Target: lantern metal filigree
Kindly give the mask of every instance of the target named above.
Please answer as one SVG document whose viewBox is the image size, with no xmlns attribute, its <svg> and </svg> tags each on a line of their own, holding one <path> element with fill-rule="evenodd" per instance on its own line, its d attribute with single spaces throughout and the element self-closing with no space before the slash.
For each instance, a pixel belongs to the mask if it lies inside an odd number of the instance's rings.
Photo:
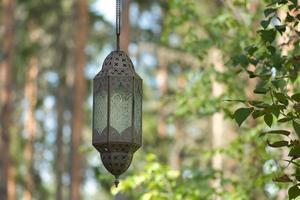
<svg viewBox="0 0 300 200">
<path fill-rule="evenodd" d="M 119 50 L 119 33 L 117 28 L 117 51 L 113 51 L 106 57 L 101 70 L 95 77 L 93 81 L 93 145 L 100 153 L 103 164 L 108 171 L 116 177 L 115 185 L 119 185 L 118 177 L 128 169 L 132 160 L 134 152 L 141 148 L 142 140 L 142 80 L 137 73 L 136 73 L 132 62 L 126 53 Z M 117 10 L 120 9 L 119 0 L 117 2 Z"/>
</svg>

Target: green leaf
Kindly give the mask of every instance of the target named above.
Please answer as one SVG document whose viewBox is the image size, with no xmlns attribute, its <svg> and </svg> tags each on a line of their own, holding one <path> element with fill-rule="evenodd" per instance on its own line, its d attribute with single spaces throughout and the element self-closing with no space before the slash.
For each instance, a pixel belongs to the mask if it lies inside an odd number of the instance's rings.
<svg viewBox="0 0 300 200">
<path fill-rule="evenodd" d="M 288 155 L 288 156 L 292 157 L 296 157 L 296 158 L 300 157 L 300 146 L 298 145 L 294 147 L 290 150 L 290 151 Z"/>
<path fill-rule="evenodd" d="M 291 11 L 292 11 L 296 8 L 295 7 L 292 3 L 291 5 L 288 5 L 288 9 Z"/>
<path fill-rule="evenodd" d="M 274 29 L 271 29 L 267 30 L 260 30 L 259 32 L 263 41 L 266 42 L 272 43 L 275 39 L 276 35 L 276 30 Z"/>
<path fill-rule="evenodd" d="M 255 107 L 260 108 L 266 108 L 270 107 L 270 105 L 265 103 L 263 103 L 255 105 Z"/>
<path fill-rule="evenodd" d="M 270 3 L 266 6 L 268 7 L 272 6 L 278 3 L 279 4 L 283 1 L 281 0 L 272 0 L 271 3 Z"/>
<path fill-rule="evenodd" d="M 269 134 L 276 134 L 288 136 L 290 135 L 290 132 L 285 130 L 273 130 L 265 132 L 264 132 L 259 135 L 263 136 Z"/>
<path fill-rule="evenodd" d="M 267 142 L 268 146 L 275 148 L 278 148 L 288 146 L 289 142 L 287 141 L 276 141 L 278 142 L 270 143 L 268 140 Z"/>
<path fill-rule="evenodd" d="M 290 0 L 296 7 L 298 3 L 298 0 Z"/>
<path fill-rule="evenodd" d="M 289 102 L 288 101 L 287 97 L 282 93 L 275 93 L 274 95 L 279 102 L 287 106 Z"/>
<path fill-rule="evenodd" d="M 271 3 L 270 3 L 266 6 L 269 7 L 281 2 L 281 0 L 272 0 Z"/>
<path fill-rule="evenodd" d="M 276 48 L 273 46 L 267 46 L 268 51 L 272 54 L 274 54 L 276 52 Z"/>
<path fill-rule="evenodd" d="M 257 76 L 254 74 L 255 73 L 249 70 L 246 70 L 249 76 L 249 78 L 255 78 Z"/>
<path fill-rule="evenodd" d="M 261 26 L 265 29 L 269 26 L 270 22 L 269 20 L 262 20 L 260 24 L 261 24 Z"/>
<path fill-rule="evenodd" d="M 264 111 L 260 110 L 256 110 L 252 113 L 252 117 L 255 119 L 256 119 L 264 115 L 265 114 Z"/>
<path fill-rule="evenodd" d="M 277 118 L 278 118 L 280 114 L 280 107 L 276 105 L 274 105 L 270 106 L 267 110 L 269 110 L 266 112 L 270 112 Z"/>
<path fill-rule="evenodd" d="M 267 17 L 271 14 L 276 12 L 277 9 L 272 8 L 268 8 L 266 9 L 265 9 L 264 13 L 265 17 Z"/>
<path fill-rule="evenodd" d="M 284 60 L 281 55 L 277 53 L 276 55 L 276 53 L 271 55 L 271 60 L 273 64 L 276 69 L 280 69 L 284 61 Z"/>
<path fill-rule="evenodd" d="M 284 183 L 288 182 L 292 182 L 292 180 L 286 175 L 282 175 L 284 176 L 278 177 L 273 179 L 274 182 L 286 182 Z"/>
<path fill-rule="evenodd" d="M 294 101 L 299 102 L 300 102 L 300 93 L 297 93 L 291 96 L 291 97 Z"/>
<path fill-rule="evenodd" d="M 286 30 L 286 25 L 276 25 L 275 27 L 278 32 L 282 35 Z"/>
<path fill-rule="evenodd" d="M 255 109 L 251 108 L 240 108 L 236 110 L 234 114 L 234 117 L 239 126 L 241 126 L 241 125 L 248 117 L 253 111 Z"/>
<path fill-rule="evenodd" d="M 234 65 L 242 65 L 240 66 L 244 67 L 248 66 L 249 62 L 248 57 L 245 55 L 241 54 L 241 55 L 234 56 L 232 59 Z"/>
<path fill-rule="evenodd" d="M 271 81 L 274 86 L 278 89 L 280 88 L 284 88 L 286 85 L 286 81 L 284 80 L 273 80 Z"/>
<path fill-rule="evenodd" d="M 245 48 L 245 51 L 250 55 L 252 55 L 259 49 L 255 46 L 249 46 Z"/>
<path fill-rule="evenodd" d="M 287 4 L 288 1 L 286 0 L 277 0 L 277 3 L 281 5 L 286 4 Z"/>
<path fill-rule="evenodd" d="M 300 181 L 300 169 L 298 168 L 296 168 L 296 170 L 295 177 L 297 181 Z"/>
<path fill-rule="evenodd" d="M 293 127 L 295 131 L 299 138 L 300 138 L 300 124 L 294 121 L 293 122 Z"/>
<path fill-rule="evenodd" d="M 292 120 L 292 118 L 282 118 L 277 121 L 281 123 L 287 122 Z"/>
<path fill-rule="evenodd" d="M 256 90 L 252 91 L 256 94 L 266 94 L 267 93 L 267 89 L 266 89 L 262 87 L 258 87 L 254 89 Z"/>
<path fill-rule="evenodd" d="M 249 104 L 253 106 L 257 106 L 263 104 L 263 102 L 261 101 L 248 101 Z"/>
<path fill-rule="evenodd" d="M 270 127 L 272 126 L 273 120 L 273 115 L 269 113 L 268 113 L 264 115 L 264 120 L 266 124 Z"/>
<path fill-rule="evenodd" d="M 300 190 L 298 186 L 299 185 L 295 185 L 291 187 L 290 187 L 288 191 L 289 199 L 291 200 L 297 198 L 299 195 L 300 197 Z"/>
<path fill-rule="evenodd" d="M 293 22 L 294 21 L 294 17 L 292 16 L 288 13 L 287 12 L 286 21 L 289 22 Z"/>
</svg>

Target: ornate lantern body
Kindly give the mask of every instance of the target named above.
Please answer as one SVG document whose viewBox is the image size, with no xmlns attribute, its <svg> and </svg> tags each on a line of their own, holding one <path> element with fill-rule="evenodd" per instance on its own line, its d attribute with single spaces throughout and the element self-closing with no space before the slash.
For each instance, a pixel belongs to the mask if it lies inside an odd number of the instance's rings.
<svg viewBox="0 0 300 200">
<path fill-rule="evenodd" d="M 125 52 L 121 51 L 112 51 L 106 58 L 100 72 L 95 77 L 93 81 L 93 145 L 100 153 L 102 161 L 106 169 L 118 179 L 119 176 L 127 170 L 131 163 L 133 154 L 142 145 L 142 80 L 135 71 L 132 62 Z M 118 184 L 118 180 L 116 180 L 116 185 Z"/>
</svg>

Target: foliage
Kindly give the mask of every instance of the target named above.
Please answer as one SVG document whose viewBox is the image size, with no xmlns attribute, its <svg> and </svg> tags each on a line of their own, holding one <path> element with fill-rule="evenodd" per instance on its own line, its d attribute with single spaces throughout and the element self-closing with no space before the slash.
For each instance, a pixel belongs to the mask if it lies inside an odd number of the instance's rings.
<svg viewBox="0 0 300 200">
<path fill-rule="evenodd" d="M 248 84 L 243 76 L 237 76 L 241 70 L 226 61 L 235 54 L 242 51 L 245 47 L 255 41 L 255 32 L 250 30 L 257 24 L 261 5 L 255 10 L 249 11 L 250 3 L 244 3 L 231 6 L 223 5 L 216 8 L 213 2 L 205 4 L 195 0 L 183 1 L 172 0 L 168 5 L 167 14 L 164 19 L 164 31 L 162 37 L 162 43 L 169 48 L 188 53 L 198 59 L 200 64 L 196 67 L 183 64 L 175 59 L 172 68 L 176 73 L 168 75 L 180 78 L 184 77 L 186 84 L 184 88 L 174 86 L 170 88 L 164 104 L 173 108 L 168 117 L 170 125 L 176 125 L 176 119 L 188 121 L 190 125 L 200 124 L 204 127 L 205 131 L 200 130 L 197 136 L 196 148 L 191 143 L 184 150 L 184 158 L 187 163 L 190 159 L 194 163 L 198 161 L 205 171 L 211 166 L 211 160 L 216 154 L 220 153 L 224 156 L 240 161 L 237 165 L 238 170 L 219 176 L 222 186 L 215 195 L 225 199 L 270 199 L 275 198 L 276 194 L 270 194 L 264 189 L 271 180 L 270 176 L 274 175 L 279 167 L 275 171 L 262 173 L 262 166 L 270 161 L 277 163 L 265 154 L 265 148 L 261 141 L 255 141 L 260 128 L 248 127 L 244 129 L 245 134 L 239 136 L 233 140 L 231 144 L 221 149 L 213 149 L 207 142 L 211 133 L 208 126 L 202 125 L 202 121 L 207 124 L 208 118 L 218 112 L 223 111 L 227 117 L 232 115 L 228 112 L 232 108 L 232 104 L 223 101 L 227 99 L 246 97 L 245 90 Z M 145 190 L 157 198 L 165 189 L 158 187 L 152 188 L 149 174 L 138 173 L 126 179 L 126 186 L 128 179 L 130 187 L 121 187 L 120 191 L 127 193 L 133 190 L 137 193 L 134 198 L 141 197 Z M 211 53 L 216 50 L 221 52 L 225 71 L 217 71 L 213 62 L 215 58 L 210 58 Z M 214 82 L 224 85 L 224 93 L 217 97 L 212 95 Z M 159 163 L 162 167 L 166 166 L 164 154 L 156 149 L 152 150 L 162 158 Z M 145 176 L 149 177 L 140 186 L 134 187 L 135 180 Z M 197 173 L 199 166 L 183 166 L 182 171 L 186 167 L 193 173 Z M 252 113 L 252 108 L 242 110 L 239 115 L 245 116 Z M 240 20 L 235 14 L 241 10 L 243 16 Z M 169 37 L 174 37 L 178 44 L 171 42 Z M 207 179 L 211 182 L 215 180 L 216 176 L 212 176 Z M 152 177 L 161 176 L 159 172 Z M 243 181 L 251 179 L 251 183 Z M 171 169 L 166 168 L 165 174 Z M 195 178 L 195 182 L 202 181 Z M 151 193 L 152 189 L 157 192 Z M 246 134 L 252 136 L 247 138 Z M 149 163 L 144 166 L 152 165 Z M 276 158 L 278 156 L 271 154 Z"/>
<path fill-rule="evenodd" d="M 214 189 L 210 187 L 209 180 L 216 175 L 213 170 L 197 170 L 193 169 L 171 170 L 169 166 L 163 164 L 157 160 L 156 156 L 152 154 L 149 154 L 145 157 L 148 163 L 145 167 L 143 171 L 136 173 L 125 180 L 121 182 L 120 187 L 113 189 L 113 193 L 117 193 L 120 191 L 125 191 L 125 195 L 126 195 L 134 199 L 151 200 L 160 200 L 171 199 L 178 200 L 185 199 L 189 200 L 204 199 L 208 199 L 215 193 Z M 137 191 L 133 193 L 128 191 Z"/>
<path fill-rule="evenodd" d="M 256 32 L 259 36 L 258 40 L 252 45 L 247 47 L 244 54 L 238 55 L 233 58 L 233 64 L 240 66 L 248 75 L 250 79 L 255 79 L 257 83 L 253 93 L 257 95 L 252 99 L 243 102 L 247 107 L 238 109 L 234 114 L 235 119 L 240 126 L 251 114 L 253 118 L 259 120 L 261 117 L 268 127 L 275 127 L 276 129 L 265 130 L 261 135 L 267 138 L 267 145 L 273 148 L 287 148 L 289 152 L 288 156 L 290 157 L 287 161 L 296 172 L 290 173 L 286 173 L 281 176 L 273 181 L 293 183 L 288 192 L 290 200 L 300 196 L 299 179 L 300 174 L 298 160 L 300 156 L 299 145 L 300 128 L 299 89 L 299 81 L 298 74 L 300 69 L 299 60 L 299 37 L 298 26 L 300 18 L 298 13 L 299 7 L 296 1 L 288 1 L 282 0 L 280 1 L 274 1 L 268 5 L 264 12 L 265 19 L 261 21 L 261 28 Z"/>
<path fill-rule="evenodd" d="M 120 186 L 117 189 L 112 186 L 112 194 L 121 193 L 133 199 L 200 199 L 213 199 L 217 196 L 223 199 L 234 199 L 245 200 L 258 198 L 258 196 L 263 199 L 275 199 L 276 194 L 265 189 L 269 185 L 275 188 L 275 191 L 280 188 L 272 186 L 272 179 L 277 173 L 279 166 L 272 158 L 276 155 L 261 151 L 264 146 L 264 141 L 253 142 L 257 136 L 257 131 L 262 129 L 258 127 L 249 132 L 239 136 L 226 147 L 218 149 L 202 151 L 200 156 L 205 159 L 209 159 L 218 152 L 230 157 L 230 159 L 240 161 L 239 165 L 232 174 L 227 171 L 220 171 L 212 169 L 210 164 L 207 166 L 203 165 L 185 166 L 178 170 L 171 169 L 169 165 L 165 164 L 154 154 L 147 154 L 145 161 L 140 168 L 135 168 L 126 178 L 121 180 Z M 220 181 L 221 187 L 214 186 L 215 179 Z M 101 175 L 100 180 L 104 181 L 103 179 L 108 176 Z M 257 155 L 254 159 L 252 155 Z M 264 166 L 260 165 L 265 162 Z M 110 183 L 114 180 L 110 179 Z"/>
</svg>

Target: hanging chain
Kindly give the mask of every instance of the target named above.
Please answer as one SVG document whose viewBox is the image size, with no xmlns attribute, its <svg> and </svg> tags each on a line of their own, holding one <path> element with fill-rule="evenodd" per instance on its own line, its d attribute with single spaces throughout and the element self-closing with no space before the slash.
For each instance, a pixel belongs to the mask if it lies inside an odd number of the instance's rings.
<svg viewBox="0 0 300 200">
<path fill-rule="evenodd" d="M 116 0 L 116 28 L 117 44 L 117 51 L 121 50 L 120 49 L 120 35 L 121 19 L 121 0 Z"/>
</svg>

